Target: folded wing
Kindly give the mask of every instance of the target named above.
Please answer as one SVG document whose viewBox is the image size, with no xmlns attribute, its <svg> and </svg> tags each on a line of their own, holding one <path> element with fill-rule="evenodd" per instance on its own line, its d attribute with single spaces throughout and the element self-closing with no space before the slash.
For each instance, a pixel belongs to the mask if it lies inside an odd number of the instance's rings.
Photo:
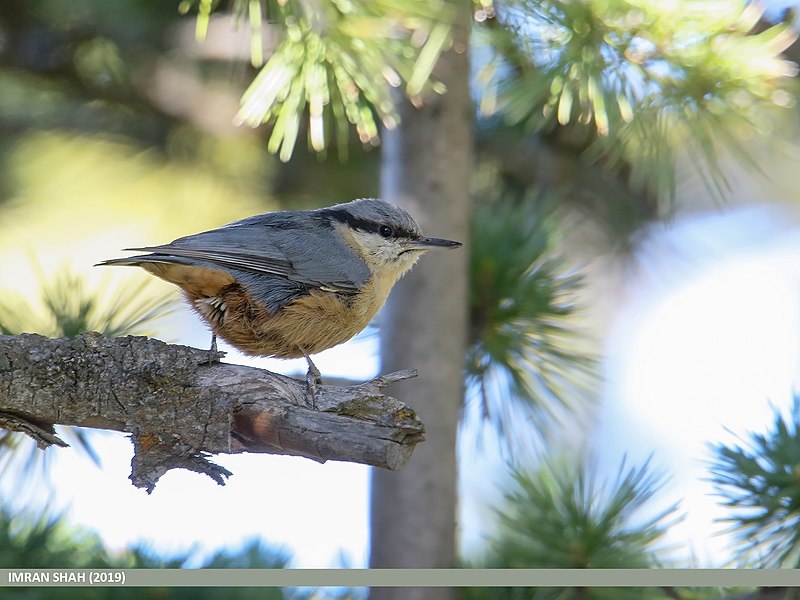
<svg viewBox="0 0 800 600">
<path fill-rule="evenodd" d="M 177 262 L 224 270 L 236 277 L 237 273 L 259 274 L 279 278 L 305 286 L 343 293 L 355 293 L 370 278 L 371 273 L 359 256 L 331 229 L 328 223 L 317 223 L 304 219 L 299 226 L 295 220 L 287 219 L 287 213 L 273 213 L 244 220 L 219 229 L 180 238 L 168 244 L 127 249 L 153 253 L 145 256 L 130 257 L 137 262 Z M 245 277 L 251 287 L 260 288 L 258 277 Z M 116 259 L 118 265 L 127 259 Z M 263 290 L 253 289 L 256 294 Z"/>
</svg>

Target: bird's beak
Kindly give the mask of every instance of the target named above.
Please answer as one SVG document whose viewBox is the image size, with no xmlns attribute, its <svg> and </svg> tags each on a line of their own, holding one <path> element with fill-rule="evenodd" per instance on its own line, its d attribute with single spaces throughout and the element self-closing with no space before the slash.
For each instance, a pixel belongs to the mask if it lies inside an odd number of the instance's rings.
<svg viewBox="0 0 800 600">
<path fill-rule="evenodd" d="M 413 240 L 407 243 L 406 248 L 408 250 L 418 250 L 422 251 L 437 248 L 457 248 L 463 245 L 461 242 L 437 238 L 424 237 L 416 240 Z"/>
</svg>

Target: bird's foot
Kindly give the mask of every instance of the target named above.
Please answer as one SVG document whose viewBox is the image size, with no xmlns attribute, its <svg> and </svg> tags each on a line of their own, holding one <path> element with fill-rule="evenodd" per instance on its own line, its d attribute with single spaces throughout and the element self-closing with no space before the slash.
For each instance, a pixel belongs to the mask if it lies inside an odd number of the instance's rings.
<svg viewBox="0 0 800 600">
<path fill-rule="evenodd" d="M 306 377 L 306 398 L 307 402 L 313 409 L 317 408 L 316 403 L 317 391 L 317 387 L 323 384 L 320 371 L 313 362 L 308 354 L 303 351 L 303 354 L 306 359 L 308 366 Z"/>
<path fill-rule="evenodd" d="M 217 342 L 217 335 L 212 333 L 211 345 L 208 351 L 208 355 L 207 360 L 199 364 L 206 364 L 211 365 L 220 362 L 221 357 L 223 357 L 226 353 L 218 351 Z"/>
</svg>

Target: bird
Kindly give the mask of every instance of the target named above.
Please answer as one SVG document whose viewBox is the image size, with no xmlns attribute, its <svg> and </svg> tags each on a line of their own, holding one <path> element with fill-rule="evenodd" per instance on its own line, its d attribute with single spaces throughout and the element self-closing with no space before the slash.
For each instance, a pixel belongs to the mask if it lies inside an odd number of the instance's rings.
<svg viewBox="0 0 800 600">
<path fill-rule="evenodd" d="M 147 254 L 104 260 L 97 266 L 136 266 L 179 287 L 190 306 L 209 327 L 212 335 L 209 363 L 216 354 L 217 336 L 245 354 L 286 359 L 304 357 L 307 362 L 307 396 L 314 407 L 317 387 L 323 380 L 310 356 L 343 343 L 364 329 L 383 305 L 395 283 L 410 270 L 424 252 L 433 249 L 461 247 L 461 242 L 423 236 L 420 227 L 404 209 L 381 199 L 367 198 L 312 210 L 278 211 L 249 217 L 212 230 L 182 237 L 167 244 L 124 249 Z"/>
</svg>

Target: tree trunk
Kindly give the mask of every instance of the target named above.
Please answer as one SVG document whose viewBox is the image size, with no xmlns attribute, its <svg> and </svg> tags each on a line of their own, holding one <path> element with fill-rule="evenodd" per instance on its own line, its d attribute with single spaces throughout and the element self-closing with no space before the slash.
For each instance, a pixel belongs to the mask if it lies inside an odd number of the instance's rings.
<svg viewBox="0 0 800 600">
<path fill-rule="evenodd" d="M 384 310 L 381 323 L 382 369 L 414 364 L 421 368 L 414 392 L 414 406 L 426 426 L 426 442 L 420 445 L 402 473 L 372 472 L 370 567 L 378 568 L 453 567 L 455 562 L 456 462 L 456 432 L 464 390 L 464 362 L 466 341 L 468 246 L 461 250 L 431 253 L 423 257 L 410 275 L 396 285 Z M 473 154 L 472 109 L 469 88 L 468 30 L 469 3 L 461 3 L 462 20 L 453 49 L 442 56 L 433 76 L 447 85 L 447 93 L 427 100 L 419 111 L 406 102 L 401 108 L 401 125 L 384 136 L 382 160 L 382 197 L 407 209 L 420 224 L 425 234 L 468 242 L 471 179 Z M 455 591 L 443 589 L 374 588 L 369 595 L 372 600 L 434 598 L 438 600 L 455 597 Z M 394 390 L 400 398 L 411 398 L 411 389 L 400 383 Z"/>
</svg>

